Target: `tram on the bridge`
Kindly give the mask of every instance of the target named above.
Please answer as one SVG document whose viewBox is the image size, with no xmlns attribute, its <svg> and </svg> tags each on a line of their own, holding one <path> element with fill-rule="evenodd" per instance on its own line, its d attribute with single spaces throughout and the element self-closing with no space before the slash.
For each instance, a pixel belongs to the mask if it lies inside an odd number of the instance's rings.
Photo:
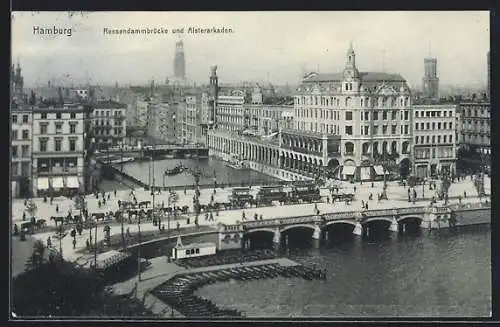
<svg viewBox="0 0 500 327">
<path fill-rule="evenodd" d="M 261 186 L 256 196 L 256 200 L 260 203 L 270 203 L 273 201 L 285 201 L 287 198 L 287 193 L 283 191 L 283 187 L 281 186 Z"/>
<path fill-rule="evenodd" d="M 232 189 L 232 193 L 229 197 L 229 203 L 230 201 L 233 206 L 242 206 L 248 202 L 250 202 L 253 200 L 253 196 L 250 193 L 251 189 L 248 187 L 237 187 Z"/>
<path fill-rule="evenodd" d="M 317 184 L 312 181 L 297 181 L 292 184 L 292 190 L 290 193 L 290 197 L 295 200 L 300 200 L 309 202 L 318 201 L 321 199 L 320 190 Z"/>
</svg>

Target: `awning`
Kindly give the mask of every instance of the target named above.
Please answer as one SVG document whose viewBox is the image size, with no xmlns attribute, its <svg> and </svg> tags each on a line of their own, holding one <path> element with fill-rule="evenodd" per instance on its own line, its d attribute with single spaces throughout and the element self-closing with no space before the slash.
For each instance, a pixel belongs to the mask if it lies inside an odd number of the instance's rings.
<svg viewBox="0 0 500 327">
<path fill-rule="evenodd" d="M 343 166 L 343 169 L 342 174 L 345 175 L 354 175 L 356 167 L 354 166 Z"/>
<path fill-rule="evenodd" d="M 37 182 L 37 186 L 38 190 L 45 190 L 49 189 L 49 179 L 45 177 L 40 177 L 42 178 L 38 178 Z"/>
<path fill-rule="evenodd" d="M 375 173 L 378 175 L 384 175 L 384 170 L 383 166 L 379 165 L 375 165 L 377 166 L 374 166 Z"/>
<path fill-rule="evenodd" d="M 57 189 L 62 188 L 64 187 L 63 178 L 61 177 L 56 177 L 52 178 L 52 187 Z"/>
<path fill-rule="evenodd" d="M 78 179 L 76 176 L 70 176 L 66 178 L 66 187 L 69 188 L 79 188 L 79 184 Z"/>
</svg>

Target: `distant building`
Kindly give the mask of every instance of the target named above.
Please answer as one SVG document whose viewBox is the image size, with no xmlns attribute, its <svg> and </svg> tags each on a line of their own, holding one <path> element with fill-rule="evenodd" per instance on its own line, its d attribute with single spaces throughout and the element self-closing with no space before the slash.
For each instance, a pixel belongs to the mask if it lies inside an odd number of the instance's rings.
<svg viewBox="0 0 500 327">
<path fill-rule="evenodd" d="M 12 196 L 15 197 L 28 197 L 32 191 L 32 178 L 31 163 L 32 159 L 31 155 L 32 145 L 32 108 L 25 106 L 13 106 L 11 109 L 11 156 Z"/>
<path fill-rule="evenodd" d="M 182 130 L 182 126 L 178 126 L 179 122 L 177 114 L 179 104 L 175 103 L 161 102 L 157 100 L 153 100 L 148 107 L 148 115 L 147 136 L 161 143 L 177 143 L 178 130 Z"/>
<path fill-rule="evenodd" d="M 451 104 L 446 105 L 412 105 L 413 119 L 414 124 L 413 133 L 414 140 L 413 145 L 414 149 L 413 153 L 414 175 L 421 178 L 435 177 L 442 173 L 451 173 L 456 171 L 456 135 L 457 125 L 456 121 L 457 105 Z"/>
<path fill-rule="evenodd" d="M 423 98 L 430 100 L 439 100 L 439 79 L 437 75 L 437 58 L 424 58 L 424 76 L 422 81 L 423 83 Z"/>
<path fill-rule="evenodd" d="M 174 62 L 174 74 L 175 78 L 180 79 L 184 79 L 186 78 L 185 71 L 185 59 L 183 45 L 183 41 L 179 40 L 176 44 Z"/>
<path fill-rule="evenodd" d="M 201 108 L 202 94 L 196 95 L 190 95 L 185 98 L 185 102 L 181 104 L 184 110 L 180 110 L 183 117 L 183 125 L 182 138 L 185 143 L 204 143 L 204 139 L 201 132 L 201 126 L 200 122 L 201 114 Z"/>
<path fill-rule="evenodd" d="M 24 79 L 22 75 L 22 71 L 21 67 L 18 62 L 16 67 L 12 64 L 11 70 L 10 83 L 11 97 L 11 101 L 18 104 L 26 103 L 27 97 L 24 91 Z"/>
<path fill-rule="evenodd" d="M 127 105 L 113 101 L 102 101 L 94 104 L 92 109 L 93 133 L 94 140 L 98 149 L 104 149 L 110 146 L 117 146 L 123 141 L 126 136 L 126 115 Z"/>
<path fill-rule="evenodd" d="M 63 190 L 74 191 L 84 191 L 84 172 L 85 168 L 84 159 L 85 150 L 84 139 L 84 107 L 80 105 L 70 105 L 66 106 L 39 106 L 33 107 L 32 158 L 32 177 L 33 195 L 38 196 L 63 193 Z"/>
</svg>

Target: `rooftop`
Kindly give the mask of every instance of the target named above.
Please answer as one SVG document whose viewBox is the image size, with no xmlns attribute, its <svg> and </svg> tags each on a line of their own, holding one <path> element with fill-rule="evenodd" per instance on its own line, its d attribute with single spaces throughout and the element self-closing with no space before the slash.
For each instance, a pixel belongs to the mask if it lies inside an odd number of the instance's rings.
<svg viewBox="0 0 500 327">
<path fill-rule="evenodd" d="M 105 101 L 100 101 L 94 104 L 94 108 L 97 109 L 123 109 L 127 108 L 127 105 L 122 103 L 117 102 L 112 100 L 107 100 Z"/>
</svg>

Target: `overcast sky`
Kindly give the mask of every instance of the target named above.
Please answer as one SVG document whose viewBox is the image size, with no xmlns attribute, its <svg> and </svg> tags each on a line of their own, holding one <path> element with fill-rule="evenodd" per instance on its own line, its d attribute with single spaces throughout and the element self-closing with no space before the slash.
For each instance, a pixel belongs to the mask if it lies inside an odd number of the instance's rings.
<svg viewBox="0 0 500 327">
<path fill-rule="evenodd" d="M 438 74 L 442 84 L 486 84 L 487 74 L 486 54 L 490 47 L 489 30 L 489 12 L 436 12 L 367 12 L 291 12 L 98 12 L 74 15 L 70 18 L 67 12 L 14 12 L 12 23 L 12 50 L 14 63 L 18 58 L 22 63 L 25 82 L 28 86 L 38 83 L 46 85 L 50 77 L 59 78 L 67 74 L 76 81 L 84 81 L 87 73 L 93 81 L 106 84 L 145 83 L 153 78 L 157 81 L 164 81 L 166 77 L 172 76 L 175 42 L 180 37 L 171 33 L 152 35 L 104 35 L 103 28 L 164 28 L 169 29 L 181 27 L 224 27 L 234 29 L 232 34 L 183 34 L 187 77 L 199 83 L 207 83 L 210 65 L 218 65 L 219 80 L 223 83 L 244 80 L 270 80 L 273 84 L 297 83 L 303 71 L 338 72 L 344 67 L 346 51 L 351 40 L 356 52 L 356 60 L 359 71 L 383 71 L 402 74 L 412 85 L 420 85 L 423 73 L 423 58 L 430 54 L 438 58 Z M 72 36 L 45 36 L 32 34 L 34 26 L 72 28 Z"/>
</svg>

